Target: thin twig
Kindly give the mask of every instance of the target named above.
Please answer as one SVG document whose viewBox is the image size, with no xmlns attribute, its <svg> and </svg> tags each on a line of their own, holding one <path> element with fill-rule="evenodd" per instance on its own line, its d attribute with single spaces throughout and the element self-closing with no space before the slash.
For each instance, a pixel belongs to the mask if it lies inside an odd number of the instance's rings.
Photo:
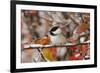
<svg viewBox="0 0 100 73">
<path fill-rule="evenodd" d="M 68 16 L 76 25 L 80 25 L 79 24 L 72 16 L 68 15 Z"/>
<path fill-rule="evenodd" d="M 43 54 L 43 53 L 39 47 L 38 49 L 37 49 L 41 56 L 43 60 L 47 62 L 48 61 Z"/>
</svg>

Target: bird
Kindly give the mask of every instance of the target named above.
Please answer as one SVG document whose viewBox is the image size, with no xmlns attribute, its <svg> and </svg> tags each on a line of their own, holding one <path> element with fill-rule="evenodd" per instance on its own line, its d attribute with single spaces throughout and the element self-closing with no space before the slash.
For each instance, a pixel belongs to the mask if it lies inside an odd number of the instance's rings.
<svg viewBox="0 0 100 73">
<path fill-rule="evenodd" d="M 62 45 L 66 43 L 66 39 L 62 32 L 62 31 L 59 26 L 54 26 L 50 29 L 49 33 L 50 31 L 49 35 L 51 42 L 53 45 Z"/>
<path fill-rule="evenodd" d="M 63 36 L 62 31 L 59 26 L 53 26 L 50 30 L 50 34 L 49 35 L 51 42 L 51 44 L 56 45 L 62 45 L 66 43 L 66 39 L 64 35 Z M 65 47 L 57 47 L 56 51 L 57 49 L 56 55 L 59 61 L 60 60 L 61 61 L 62 59 L 63 61 L 67 52 L 67 48 Z"/>
</svg>

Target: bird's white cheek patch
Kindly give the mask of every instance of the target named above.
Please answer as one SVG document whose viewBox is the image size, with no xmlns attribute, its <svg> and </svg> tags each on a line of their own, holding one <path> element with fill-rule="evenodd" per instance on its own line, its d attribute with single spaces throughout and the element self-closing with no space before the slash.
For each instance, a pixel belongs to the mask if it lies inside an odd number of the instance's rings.
<svg viewBox="0 0 100 73">
<path fill-rule="evenodd" d="M 52 33 L 56 34 L 60 34 L 61 33 L 61 29 L 60 28 L 58 29 Z"/>
</svg>

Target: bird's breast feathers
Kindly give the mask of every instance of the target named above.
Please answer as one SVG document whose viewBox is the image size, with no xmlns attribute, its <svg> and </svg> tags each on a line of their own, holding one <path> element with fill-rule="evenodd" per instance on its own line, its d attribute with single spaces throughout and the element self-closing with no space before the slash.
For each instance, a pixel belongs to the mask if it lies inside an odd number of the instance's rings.
<svg viewBox="0 0 100 73">
<path fill-rule="evenodd" d="M 62 34 L 60 35 L 54 36 L 50 36 L 50 37 L 52 44 L 58 45 L 66 43 L 66 39 Z"/>
</svg>

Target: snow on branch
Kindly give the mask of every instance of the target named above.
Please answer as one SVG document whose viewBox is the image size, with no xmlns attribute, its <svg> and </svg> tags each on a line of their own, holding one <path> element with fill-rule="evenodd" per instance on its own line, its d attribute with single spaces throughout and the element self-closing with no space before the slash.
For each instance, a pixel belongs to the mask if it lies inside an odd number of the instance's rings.
<svg viewBox="0 0 100 73">
<path fill-rule="evenodd" d="M 45 48 L 58 47 L 70 47 L 80 45 L 86 45 L 91 43 L 89 41 L 85 41 L 87 42 L 73 44 L 70 43 L 61 45 L 44 45 L 36 44 L 32 44 L 24 45 L 24 49 L 21 50 L 33 49 L 36 49 L 41 48 L 41 49 Z"/>
</svg>

